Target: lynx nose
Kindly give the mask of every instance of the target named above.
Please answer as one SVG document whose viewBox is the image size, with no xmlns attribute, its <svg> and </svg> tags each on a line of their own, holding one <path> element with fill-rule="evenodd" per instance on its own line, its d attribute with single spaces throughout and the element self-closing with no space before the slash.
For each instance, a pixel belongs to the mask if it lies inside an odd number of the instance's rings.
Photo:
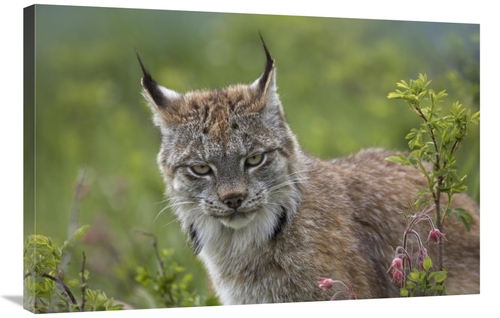
<svg viewBox="0 0 500 318">
<path fill-rule="evenodd" d="M 242 203 L 244 199 L 244 196 L 241 194 L 231 194 L 222 198 L 222 202 L 230 208 L 235 209 L 236 209 L 241 206 Z"/>
</svg>

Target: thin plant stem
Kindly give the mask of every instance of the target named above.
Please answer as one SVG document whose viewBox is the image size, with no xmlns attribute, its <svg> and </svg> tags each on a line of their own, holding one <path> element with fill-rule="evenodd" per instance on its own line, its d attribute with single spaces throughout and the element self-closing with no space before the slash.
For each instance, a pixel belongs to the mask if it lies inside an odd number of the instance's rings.
<svg viewBox="0 0 500 318">
<path fill-rule="evenodd" d="M 87 281 L 85 277 L 85 271 L 86 257 L 85 252 L 82 252 L 82 258 L 81 277 L 82 281 L 81 290 L 82 295 L 81 306 L 81 310 L 83 313 L 85 306 L 86 301 L 85 292 L 86 294 Z"/>
<path fill-rule="evenodd" d="M 160 256 L 157 244 L 157 238 L 154 234 L 147 232 L 139 230 L 136 231 L 146 236 L 152 237 L 152 245 L 153 245 L 157 261 L 157 265 L 158 271 L 160 276 L 164 276 L 164 265 L 163 261 Z M 170 298 L 170 302 L 175 305 L 175 301 L 170 288 L 168 288 L 168 297 Z M 167 307 L 169 306 L 169 302 L 162 293 L 161 297 L 163 301 Z"/>
<path fill-rule="evenodd" d="M 430 136 L 436 152 L 436 160 L 434 163 L 434 171 L 436 172 L 441 169 L 441 159 L 439 153 L 439 147 L 435 136 L 434 129 L 430 124 L 426 116 L 424 115 L 419 106 L 416 106 L 419 116 L 423 119 L 427 126 L 428 127 L 429 135 Z M 440 205 L 440 191 L 438 190 L 431 189 L 431 192 L 433 195 L 435 203 L 436 221 L 436 225 L 439 230 L 442 231 L 442 227 Z M 443 245 L 441 237 L 439 237 L 438 246 L 438 264 L 439 270 L 443 270 Z M 441 187 L 443 184 L 443 178 L 442 176 L 438 178 L 438 187 Z"/>
</svg>

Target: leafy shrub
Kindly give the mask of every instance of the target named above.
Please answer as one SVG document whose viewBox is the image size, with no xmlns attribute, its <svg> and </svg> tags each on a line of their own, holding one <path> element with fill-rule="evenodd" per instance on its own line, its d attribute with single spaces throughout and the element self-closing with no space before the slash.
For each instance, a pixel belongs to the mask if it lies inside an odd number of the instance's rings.
<svg viewBox="0 0 500 318">
<path fill-rule="evenodd" d="M 155 235 L 150 233 L 142 232 L 143 234 L 151 237 L 157 261 L 156 273 L 153 273 L 149 268 L 141 266 L 137 268 L 136 281 L 147 287 L 151 294 L 154 295 L 158 303 L 158 307 L 180 307 L 203 306 L 209 306 L 220 305 L 216 297 L 209 297 L 204 301 L 196 292 L 189 288 L 189 284 L 193 279 L 193 275 L 184 273 L 185 269 L 170 259 L 174 250 L 165 249 L 159 250 L 157 244 L 157 239 Z"/>
<path fill-rule="evenodd" d="M 64 242 L 62 246 L 58 247 L 53 244 L 51 238 L 41 235 L 30 235 L 27 239 L 24 251 L 24 308 L 34 313 L 70 312 L 77 311 L 95 311 L 118 310 L 124 307 L 120 304 L 115 304 L 113 298 L 108 298 L 104 292 L 87 288 L 89 278 L 89 274 L 85 267 L 85 255 L 83 252 L 82 266 L 80 274 L 80 280 L 68 277 L 58 268 L 61 262 L 62 257 L 88 229 L 88 225 L 79 229 Z M 79 303 L 73 290 L 79 288 L 81 295 L 81 300 Z"/>
<path fill-rule="evenodd" d="M 402 246 L 398 246 L 395 251 L 395 257 L 389 269 L 392 269 L 393 281 L 401 283 L 401 296 L 430 295 L 437 295 L 446 294 L 444 283 L 448 273 L 444 270 L 442 239 L 447 237 L 442 233 L 444 223 L 447 217 L 454 215 L 465 227 L 469 231 L 472 217 L 468 212 L 460 208 L 451 209 L 451 204 L 454 194 L 466 192 L 467 188 L 465 184 L 466 176 L 459 175 L 456 154 L 460 144 L 466 136 L 470 125 L 479 123 L 480 116 L 479 111 L 475 113 L 465 109 L 459 102 L 455 102 L 451 107 L 449 115 L 441 115 L 442 110 L 438 105 L 447 95 L 444 90 L 437 93 L 427 87 L 431 84 L 426 75 L 420 74 L 418 79 L 407 82 L 403 80 L 397 84 L 398 89 L 388 95 L 388 99 L 401 99 L 405 101 L 410 110 L 422 119 L 420 127 L 412 129 L 406 136 L 410 150 L 409 155 L 400 154 L 386 158 L 386 160 L 414 167 L 422 173 L 427 181 L 427 188 L 420 191 L 410 202 L 410 215 L 405 214 L 408 224 L 404 233 Z M 415 231 L 414 225 L 423 220 L 429 222 L 431 229 L 427 238 L 438 245 L 438 270 L 430 272 L 432 261 L 428 256 L 419 234 Z M 413 266 L 411 257 L 407 250 L 408 239 L 410 235 L 416 239 L 419 248 Z M 441 195 L 447 195 L 446 207 L 441 206 Z M 430 217 L 427 213 L 434 209 L 435 213 L 434 218 Z M 422 212 L 411 215 L 414 210 Z M 404 280 L 406 272 L 409 280 Z M 432 163 L 431 168 L 425 163 Z"/>
</svg>

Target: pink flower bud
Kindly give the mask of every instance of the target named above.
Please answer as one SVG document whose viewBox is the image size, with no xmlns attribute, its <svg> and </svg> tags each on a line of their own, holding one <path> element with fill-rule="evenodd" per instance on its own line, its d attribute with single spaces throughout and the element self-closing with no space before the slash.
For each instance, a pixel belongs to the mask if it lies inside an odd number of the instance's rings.
<svg viewBox="0 0 500 318">
<path fill-rule="evenodd" d="M 431 240 L 432 241 L 435 243 L 439 243 L 439 238 L 442 237 L 446 239 L 444 234 L 439 231 L 439 229 L 433 228 L 429 233 L 429 235 L 427 241 Z"/>
<path fill-rule="evenodd" d="M 402 272 L 403 271 L 398 270 L 394 270 L 393 275 L 393 282 L 402 283 L 404 278 L 404 276 Z"/>
<path fill-rule="evenodd" d="M 328 278 L 321 278 L 321 280 L 319 282 L 319 287 L 326 291 L 333 287 L 334 283 L 334 281 L 332 279 Z"/>
<path fill-rule="evenodd" d="M 389 272 L 392 268 L 394 272 L 396 270 L 397 270 L 401 271 L 403 267 L 403 262 L 401 258 L 397 257 L 395 258 L 394 258 L 387 272 Z"/>
</svg>

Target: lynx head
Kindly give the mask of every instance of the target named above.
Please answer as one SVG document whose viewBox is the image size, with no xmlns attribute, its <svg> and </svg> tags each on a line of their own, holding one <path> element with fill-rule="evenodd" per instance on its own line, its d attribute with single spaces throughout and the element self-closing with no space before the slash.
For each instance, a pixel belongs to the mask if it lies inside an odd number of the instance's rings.
<svg viewBox="0 0 500 318">
<path fill-rule="evenodd" d="M 258 242 L 276 237 L 295 211 L 300 197 L 300 172 L 298 157 L 300 152 L 296 139 L 285 122 L 284 113 L 276 90 L 274 61 L 263 41 L 267 62 L 263 74 L 251 84 L 230 86 L 219 90 L 195 91 L 182 94 L 158 85 L 138 57 L 143 71 L 142 83 L 144 95 L 152 108 L 154 122 L 161 130 L 162 140 L 158 163 L 166 184 L 166 193 L 183 228 L 190 236 L 196 251 L 208 244 L 228 244 L 221 241 L 230 237 L 232 243 L 237 241 Z"/>
</svg>

